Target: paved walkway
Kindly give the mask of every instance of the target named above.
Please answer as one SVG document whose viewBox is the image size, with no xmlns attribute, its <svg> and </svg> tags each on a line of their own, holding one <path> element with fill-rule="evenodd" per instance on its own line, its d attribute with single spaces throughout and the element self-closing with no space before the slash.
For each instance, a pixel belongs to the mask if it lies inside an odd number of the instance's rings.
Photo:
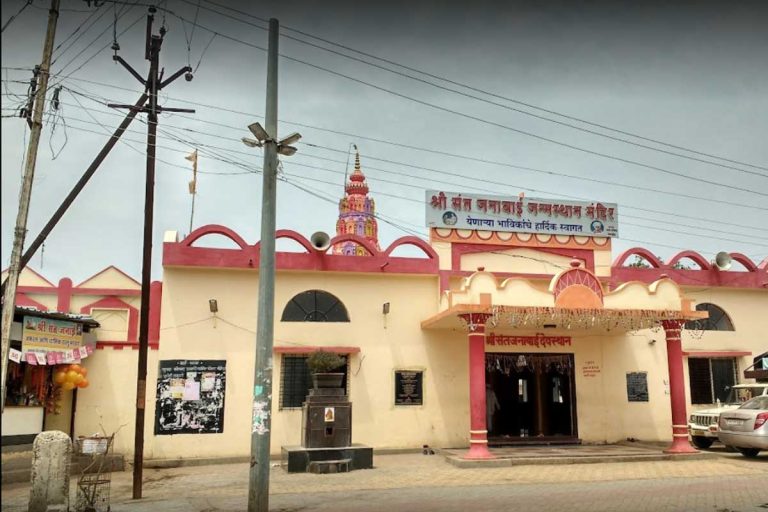
<svg viewBox="0 0 768 512">
<path fill-rule="evenodd" d="M 768 454 L 751 461 L 738 455 L 724 453 L 714 458 L 691 460 L 628 462 L 556 465 L 524 465 L 499 468 L 456 468 L 439 455 L 376 455 L 374 469 L 332 475 L 288 474 L 279 467 L 273 467 L 271 473 L 271 509 L 283 512 L 332 510 L 401 511 L 527 510 L 529 505 L 537 504 L 539 510 L 620 510 L 624 512 L 649 511 L 766 512 L 768 501 Z M 131 501 L 131 472 L 114 473 L 112 485 L 112 511 L 117 512 L 181 511 L 202 512 L 246 510 L 248 464 L 229 464 L 165 469 L 145 469 L 144 500 Z M 29 487 L 26 483 L 2 487 L 2 512 L 25 512 Z"/>
</svg>

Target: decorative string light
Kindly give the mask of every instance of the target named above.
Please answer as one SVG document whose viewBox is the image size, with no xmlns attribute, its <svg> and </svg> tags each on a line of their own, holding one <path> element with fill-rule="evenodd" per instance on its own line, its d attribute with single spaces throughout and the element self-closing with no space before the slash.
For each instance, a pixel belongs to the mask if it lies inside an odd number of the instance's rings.
<svg viewBox="0 0 768 512">
<path fill-rule="evenodd" d="M 491 318 L 488 323 L 494 327 L 502 322 L 514 328 L 522 328 L 539 329 L 549 325 L 555 325 L 569 330 L 586 329 L 594 329 L 626 331 L 633 331 L 647 329 L 659 329 L 661 321 L 678 319 L 682 316 L 680 311 L 672 310 L 616 310 L 592 308 L 575 309 L 544 307 L 516 307 L 494 306 L 491 311 Z"/>
</svg>

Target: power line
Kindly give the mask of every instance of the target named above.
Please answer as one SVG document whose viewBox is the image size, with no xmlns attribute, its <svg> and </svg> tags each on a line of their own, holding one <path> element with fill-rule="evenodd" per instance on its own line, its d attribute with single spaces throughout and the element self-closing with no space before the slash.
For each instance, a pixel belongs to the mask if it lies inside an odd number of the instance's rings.
<svg viewBox="0 0 768 512">
<path fill-rule="evenodd" d="M 398 92 L 337 71 L 284 54 L 279 54 L 283 58 L 375 89 L 412 102 L 471 120 L 531 137 L 543 141 L 551 143 L 582 152 L 645 168 L 659 172 L 702 183 L 768 197 L 768 193 L 764 193 L 747 188 L 739 187 L 701 178 L 694 177 L 675 171 L 613 155 L 581 147 L 539 135 L 507 125 L 445 107 Z M 255 49 L 267 51 L 259 46 L 213 30 L 198 23 L 200 28 Z M 182 20 L 190 21 L 168 10 L 168 13 Z"/>
<path fill-rule="evenodd" d="M 553 175 L 563 176 L 575 179 L 637 190 L 641 190 L 678 197 L 683 197 L 698 200 L 725 204 L 738 207 L 764 210 L 768 211 L 768 207 L 761 207 L 717 199 L 715 199 L 676 192 L 668 192 L 663 190 L 640 186 L 641 185 L 630 185 L 621 183 L 576 176 L 566 174 L 549 172 L 531 168 L 527 168 L 526 170 Z M 407 163 L 367 156 L 368 159 L 434 172 L 438 172 L 455 176 L 462 177 L 460 174 L 437 170 L 430 168 Z M 301 142 L 306 145 L 323 149 L 334 152 L 343 153 L 345 152 L 338 149 L 306 142 Z M 546 193 L 545 191 L 528 188 L 526 189 L 536 192 Z M 507 183 L 486 181 L 501 185 L 511 185 Z M 566 197 L 577 197 L 571 195 L 563 194 Z"/>
<path fill-rule="evenodd" d="M 537 114 L 460 91 L 359 58 L 295 37 L 283 34 L 282 37 L 358 62 L 446 91 L 502 108 L 513 111 L 542 120 L 598 136 L 646 149 L 750 174 L 764 178 L 768 178 L 765 174 L 740 168 L 642 144 L 623 138 L 610 135 Z M 674 148 L 726 161 L 760 169 L 768 170 L 768 168 L 739 162 L 669 144 L 580 119 L 553 111 L 541 108 L 435 75 L 357 50 L 302 31 L 297 29 L 286 27 L 290 31 L 372 58 L 439 80 L 477 92 L 573 120 L 586 124 Z M 265 30 L 265 28 L 248 22 L 242 19 L 207 7 L 202 7 L 222 16 Z M 263 19 L 234 8 L 226 7 L 232 11 L 264 21 Z M 221 7 L 225 7 L 210 0 L 205 1 Z M 181 0 L 187 3 L 191 3 L 187 0 Z"/>
<path fill-rule="evenodd" d="M 13 15 L 5 22 L 0 30 L 0 33 L 4 32 L 7 27 L 29 6 L 32 4 L 32 0 L 27 0 L 26 2 L 17 13 Z"/>
<path fill-rule="evenodd" d="M 100 38 L 105 33 L 109 30 L 110 26 L 109 24 L 106 29 L 99 34 L 89 45 L 84 48 L 55 74 L 58 79 L 57 85 L 62 81 L 81 69 L 93 59 L 111 45 L 111 42 L 108 42 L 94 53 L 76 68 L 67 75 L 63 77 L 60 76 L 66 68 Z M 135 20 L 117 35 L 122 35 L 143 19 L 145 13 L 141 13 Z M 118 15 L 118 19 L 128 12 L 128 10 Z"/>
<path fill-rule="evenodd" d="M 302 123 L 297 123 L 289 121 L 283 121 L 295 125 L 342 135 L 359 138 L 407 148 L 470 160 L 504 166 L 527 169 L 534 169 L 501 162 L 497 162 L 476 157 L 472 157 L 450 153 L 442 151 L 432 150 L 364 136 L 310 125 Z M 741 224 L 724 222 L 724 221 L 684 215 L 677 212 L 672 213 L 640 207 L 632 206 L 625 206 L 625 208 L 636 209 L 642 211 L 664 215 L 673 215 L 676 217 L 687 218 L 699 221 L 704 220 L 713 223 L 739 227 L 748 229 L 763 230 L 760 228 L 755 228 Z M 185 102 L 208 108 L 214 108 L 242 115 L 246 115 L 250 116 L 255 115 L 221 107 L 191 102 L 182 99 L 174 98 L 178 101 Z M 195 120 L 218 126 L 226 127 L 235 130 L 240 130 L 240 128 L 224 124 L 200 119 Z M 102 83 L 71 77 L 75 80 L 123 89 L 123 88 Z M 411 165 L 406 163 L 397 162 L 398 165 Z M 578 196 L 568 196 L 580 199 L 585 199 Z M 182 118 L 190 119 L 185 116 L 178 116 Z M 435 172 L 441 172 L 443 171 L 433 170 Z M 527 190 L 537 190 L 528 188 Z M 541 171 L 549 173 L 550 171 Z"/>
<path fill-rule="evenodd" d="M 60 56 L 64 54 L 86 34 L 107 12 L 106 10 L 99 10 L 100 5 L 98 5 L 94 11 L 82 22 L 78 24 L 76 28 L 63 40 L 54 49 L 54 54 L 76 34 L 80 33 L 66 48 L 62 50 L 60 54 L 53 60 L 52 64 L 56 62 Z M 85 26 L 91 18 L 100 12 L 100 15 L 85 28 Z"/>
<path fill-rule="evenodd" d="M 659 228 L 651 226 L 647 226 L 625 221 L 622 224 L 633 226 L 692 236 L 703 236 L 682 231 L 667 228 Z M 377 181 L 417 189 L 423 192 L 425 190 L 424 187 L 400 181 L 389 180 L 382 178 L 377 178 Z M 725 238 L 708 235 L 708 238 L 757 246 L 768 247 L 768 244 Z M 314 169 L 337 174 L 344 174 L 340 171 L 336 171 L 320 167 L 303 164 L 291 161 L 290 164 Z M 414 199 L 402 196 L 387 194 L 378 191 L 377 194 L 388 195 L 392 197 L 424 205 L 423 199 Z M 411 178 L 420 179 L 428 181 L 428 178 L 422 178 L 410 175 L 405 175 Z M 398 175 L 403 173 L 394 173 Z"/>
<path fill-rule="evenodd" d="M 491 92 L 441 76 L 429 73 L 420 69 L 414 68 L 395 61 L 374 55 L 288 26 L 284 26 L 285 29 L 316 40 L 371 58 L 454 85 L 529 108 L 606 130 L 676 149 L 740 165 L 766 170 L 768 168 L 734 160 L 693 149 L 669 143 L 587 120 L 535 105 Z M 204 0 L 209 3 L 252 18 L 264 22 L 268 21 L 266 19 L 238 9 L 210 0 Z M 306 42 L 296 39 L 299 42 Z"/>
<path fill-rule="evenodd" d="M 720 203 L 745 208 L 755 208 L 768 211 L 768 208 L 760 207 L 716 199 L 681 193 L 672 192 L 635 185 L 631 185 L 582 177 L 559 173 L 554 173 L 531 168 L 525 170 L 532 170 L 551 175 L 559 175 L 581 180 L 636 190 L 642 190 L 662 194 L 710 202 Z M 365 157 L 371 160 L 380 161 L 395 165 L 404 166 L 465 179 L 468 179 L 462 174 L 396 161 L 369 156 Z M 521 189 L 539 193 L 547 193 L 546 191 L 492 180 L 484 179 L 483 181 L 492 184 L 506 186 L 516 186 Z M 233 141 L 240 141 L 236 139 L 188 128 L 174 127 L 181 130 Z M 304 142 L 305 145 L 339 153 L 345 153 L 344 151 L 326 146 Z M 320 156 L 309 154 L 302 154 L 306 156 L 338 163 L 342 162 Z M 413 177 L 406 174 L 373 167 L 368 168 Z M 561 195 L 582 200 L 582 197 L 565 194 Z M 229 150 L 233 152 L 247 156 L 251 153 Z M 237 128 L 226 125 L 221 125 L 234 129 Z"/>
<path fill-rule="evenodd" d="M 210 172 L 202 172 L 203 174 L 224 175 L 234 175 L 253 174 L 257 173 L 241 163 L 230 159 L 224 158 L 214 153 L 206 155 L 209 158 L 243 169 L 243 171 L 228 173 Z M 336 182 L 330 182 L 323 180 L 302 175 L 284 174 L 289 177 L 321 183 L 337 187 L 343 186 Z M 422 200 L 410 198 L 401 195 L 391 194 L 381 191 L 376 191 L 377 195 L 423 204 Z M 621 237 L 620 240 L 632 241 L 644 244 L 656 245 L 684 250 L 686 248 L 650 241 Z M 341 175 L 342 171 L 336 171 L 309 165 L 291 162 L 292 165 L 312 168 Z M 121 141 L 139 154 L 145 154 L 142 151 L 130 145 L 129 142 L 140 143 L 142 142 L 122 138 Z M 413 231 L 404 228 L 395 222 L 394 223 L 383 216 L 379 215 L 382 221 L 387 222 L 407 232 L 413 233 Z M 157 145 L 157 147 L 176 152 L 186 154 L 189 149 L 178 149 L 166 146 Z M 174 139 L 177 141 L 191 147 L 195 147 L 201 145 L 197 142 L 184 141 L 183 139 Z M 184 171 L 189 171 L 186 167 L 161 160 L 160 161 L 167 165 L 178 168 Z M 401 182 L 377 178 L 378 181 L 400 185 L 404 184 Z M 742 241 L 709 236 L 710 239 L 716 239 L 741 243 L 747 243 Z M 74 129 L 98 134 L 98 132 L 77 127 L 73 127 Z M 667 229 L 662 230 L 695 236 L 689 233 L 675 231 Z M 94 122 L 107 131 L 109 130 L 94 118 Z M 767 246 L 767 244 L 751 243 L 748 245 Z M 406 184 L 408 187 L 424 190 L 417 186 Z M 641 228 L 657 229 L 648 226 L 636 225 Z M 403 221 L 396 221 L 414 226 L 416 225 Z M 322 199 L 336 203 L 337 201 L 326 198 Z M 69 118 L 72 120 L 82 122 L 82 120 Z M 624 224 L 635 225 L 633 223 L 626 223 Z M 225 150 L 227 148 L 218 148 Z"/>
</svg>

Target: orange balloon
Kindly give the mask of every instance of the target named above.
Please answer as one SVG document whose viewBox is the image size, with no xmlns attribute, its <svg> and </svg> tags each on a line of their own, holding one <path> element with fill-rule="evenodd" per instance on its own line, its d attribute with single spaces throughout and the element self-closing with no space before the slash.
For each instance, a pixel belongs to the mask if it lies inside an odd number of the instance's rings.
<svg viewBox="0 0 768 512">
<path fill-rule="evenodd" d="M 77 387 L 82 388 L 86 388 L 89 386 L 89 382 L 86 378 L 82 378 L 84 379 L 77 385 Z"/>
<path fill-rule="evenodd" d="M 64 391 L 68 391 L 73 390 L 75 386 L 72 382 L 68 381 L 65 381 L 61 386 L 61 387 Z"/>
<path fill-rule="evenodd" d="M 77 378 L 82 376 L 76 371 L 71 369 L 66 373 L 66 380 L 69 382 L 75 383 Z"/>
<path fill-rule="evenodd" d="M 60 385 L 64 383 L 65 382 L 67 378 L 67 374 L 63 371 L 57 371 L 54 373 L 54 377 L 53 379 L 55 383 Z"/>
<path fill-rule="evenodd" d="M 81 366 L 80 368 L 80 372 L 83 377 L 86 377 L 88 372 L 87 368 Z"/>
<path fill-rule="evenodd" d="M 72 382 L 77 386 L 78 385 L 84 380 L 85 380 L 85 377 L 78 373 L 76 377 Z"/>
</svg>

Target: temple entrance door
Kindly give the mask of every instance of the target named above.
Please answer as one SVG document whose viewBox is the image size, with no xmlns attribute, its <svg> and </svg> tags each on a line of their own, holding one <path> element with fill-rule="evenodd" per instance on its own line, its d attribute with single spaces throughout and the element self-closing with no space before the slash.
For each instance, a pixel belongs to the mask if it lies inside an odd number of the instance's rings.
<svg viewBox="0 0 768 512">
<path fill-rule="evenodd" d="M 490 445 L 545 443 L 578 443 L 576 423 L 575 385 L 573 371 L 573 354 L 497 353 L 486 353 L 486 395 L 488 436 Z"/>
</svg>

